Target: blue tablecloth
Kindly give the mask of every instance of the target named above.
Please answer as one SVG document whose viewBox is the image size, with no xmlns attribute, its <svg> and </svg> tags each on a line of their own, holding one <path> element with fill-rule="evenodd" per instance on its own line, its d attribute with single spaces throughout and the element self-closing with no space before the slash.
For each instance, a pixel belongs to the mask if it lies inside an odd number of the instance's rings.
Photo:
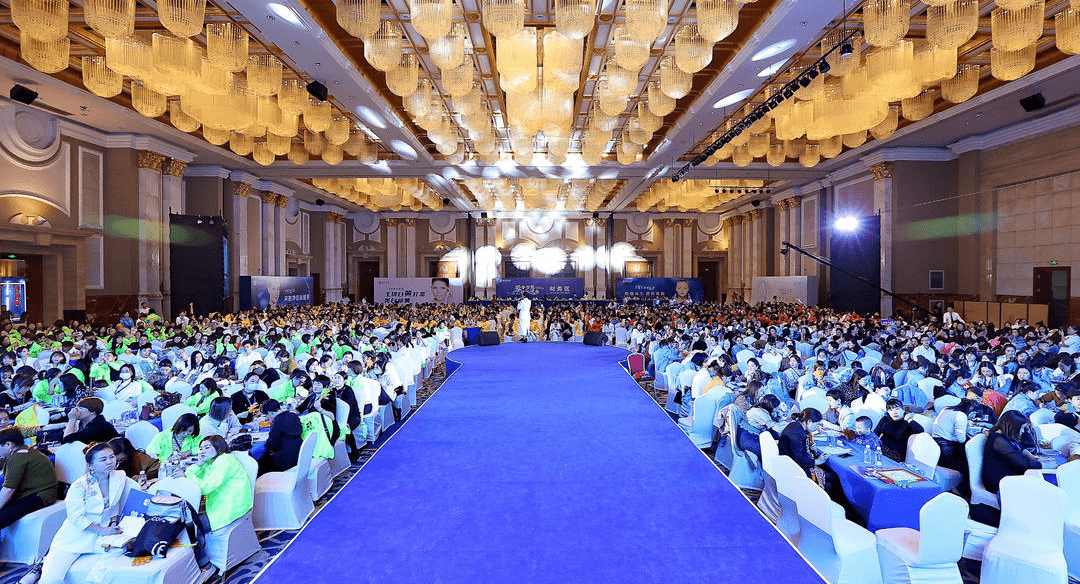
<svg viewBox="0 0 1080 584">
<path fill-rule="evenodd" d="M 477 345 L 480 332 L 480 327 L 465 327 L 464 331 L 466 335 L 465 340 L 465 345 Z"/>
<path fill-rule="evenodd" d="M 919 516 L 922 506 L 944 491 L 939 484 L 931 480 L 913 483 L 905 487 L 890 484 L 864 474 L 863 452 L 860 448 L 841 439 L 841 445 L 852 449 L 852 455 L 845 458 L 835 455 L 829 457 L 825 465 L 838 475 L 843 490 L 851 505 L 859 515 L 862 523 L 872 532 L 880 529 L 894 527 L 907 527 L 919 529 Z M 907 468 L 904 464 L 885 458 L 881 467 L 887 469 L 904 468 L 926 478 L 927 472 Z"/>
</svg>

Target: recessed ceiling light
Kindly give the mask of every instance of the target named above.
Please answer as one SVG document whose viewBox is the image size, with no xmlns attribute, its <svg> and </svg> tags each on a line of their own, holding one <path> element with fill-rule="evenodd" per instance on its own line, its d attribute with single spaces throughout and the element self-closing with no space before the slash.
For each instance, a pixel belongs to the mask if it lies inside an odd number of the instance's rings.
<svg viewBox="0 0 1080 584">
<path fill-rule="evenodd" d="M 415 149 L 401 140 L 392 140 L 390 143 L 391 148 L 403 158 L 410 160 L 417 160 L 417 153 Z"/>
<path fill-rule="evenodd" d="M 786 63 L 787 59 L 784 59 L 769 66 L 757 73 L 757 76 L 762 78 L 774 76 L 783 66 Z"/>
<path fill-rule="evenodd" d="M 755 62 L 770 58 L 780 54 L 792 48 L 797 43 L 796 39 L 789 39 L 777 42 L 762 49 L 756 53 L 750 59 Z"/>
<path fill-rule="evenodd" d="M 303 21 L 293 9 L 280 3 L 270 3 L 266 6 L 274 15 L 299 28 L 308 28 Z"/>
<path fill-rule="evenodd" d="M 356 109 L 356 113 L 366 122 L 370 125 L 384 130 L 387 127 L 385 119 L 379 114 L 367 106 L 358 106 Z"/>
<path fill-rule="evenodd" d="M 729 95 L 719 100 L 713 104 L 713 108 L 717 109 L 729 106 L 740 102 L 753 93 L 753 89 L 745 89 Z"/>
</svg>

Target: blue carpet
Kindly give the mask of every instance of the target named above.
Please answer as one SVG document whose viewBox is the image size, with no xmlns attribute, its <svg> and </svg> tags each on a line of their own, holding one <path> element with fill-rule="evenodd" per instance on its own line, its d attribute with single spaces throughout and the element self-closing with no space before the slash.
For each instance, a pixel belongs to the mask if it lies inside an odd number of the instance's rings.
<svg viewBox="0 0 1080 584">
<path fill-rule="evenodd" d="M 617 348 L 555 343 L 530 343 L 466 348 L 449 355 L 463 365 L 307 526 L 257 580 L 258 584 L 291 584 L 298 576 L 311 583 L 374 582 L 425 583 L 525 582 L 529 583 L 658 582 L 689 576 L 693 582 L 799 584 L 822 582 L 818 576 L 616 363 L 626 352 Z"/>
</svg>

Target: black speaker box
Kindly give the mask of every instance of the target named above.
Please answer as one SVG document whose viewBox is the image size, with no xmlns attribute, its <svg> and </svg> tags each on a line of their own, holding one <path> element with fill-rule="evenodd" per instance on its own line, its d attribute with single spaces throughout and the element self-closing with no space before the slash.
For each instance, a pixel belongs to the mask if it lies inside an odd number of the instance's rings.
<svg viewBox="0 0 1080 584">
<path fill-rule="evenodd" d="M 586 345 L 601 346 L 604 344 L 604 334 L 599 331 L 589 331 L 585 333 L 582 343 Z"/>
<path fill-rule="evenodd" d="M 483 346 L 491 346 L 500 344 L 500 338 L 498 332 L 486 332 L 482 331 L 479 335 L 478 340 L 478 345 Z"/>
</svg>

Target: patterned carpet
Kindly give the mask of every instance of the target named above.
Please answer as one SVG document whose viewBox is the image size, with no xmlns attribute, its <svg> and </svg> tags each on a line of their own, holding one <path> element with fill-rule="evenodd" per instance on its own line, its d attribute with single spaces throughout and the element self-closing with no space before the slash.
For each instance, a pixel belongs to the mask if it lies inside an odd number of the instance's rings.
<svg viewBox="0 0 1080 584">
<path fill-rule="evenodd" d="M 224 575 L 215 575 L 208 580 L 206 584 L 249 584 L 268 563 L 281 552 L 299 532 L 297 529 L 286 531 L 263 531 L 258 533 L 262 549 L 246 561 Z M 374 453 L 389 437 L 393 435 L 421 404 L 441 386 L 446 377 L 445 363 L 440 363 L 417 390 L 417 405 L 398 422 L 381 435 L 377 442 L 363 449 L 357 461 L 335 479 L 329 492 L 315 503 L 316 511 L 320 509 L 335 496 L 340 489 L 355 475 Z M 0 584 L 16 584 L 30 567 L 18 564 L 0 563 Z"/>
</svg>

